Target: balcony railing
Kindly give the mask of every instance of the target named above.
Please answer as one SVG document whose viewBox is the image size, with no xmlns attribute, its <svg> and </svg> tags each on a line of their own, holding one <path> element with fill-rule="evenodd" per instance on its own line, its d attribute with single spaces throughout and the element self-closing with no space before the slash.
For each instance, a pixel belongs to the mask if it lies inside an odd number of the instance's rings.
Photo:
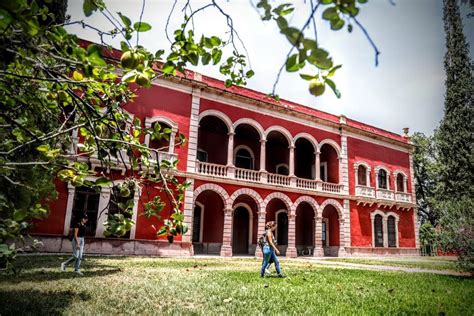
<svg viewBox="0 0 474 316">
<path fill-rule="evenodd" d="M 197 166 L 196 169 L 199 174 L 216 177 L 237 179 L 252 182 L 305 189 L 306 190 L 341 194 L 343 191 L 344 185 L 324 182 L 308 179 L 292 177 L 284 175 L 268 173 L 263 173 L 259 171 L 240 168 L 230 167 L 218 164 L 196 161 Z"/>
<path fill-rule="evenodd" d="M 285 186 L 290 186 L 291 182 L 291 178 L 289 176 L 276 174 L 269 173 L 267 177 L 267 182 L 271 184 L 273 184 Z"/>
<path fill-rule="evenodd" d="M 198 173 L 211 176 L 223 177 L 227 177 L 227 166 L 223 165 L 216 164 L 204 162 L 199 162 L 198 160 L 197 165 L 197 169 Z"/>
<path fill-rule="evenodd" d="M 412 202 L 411 195 L 410 193 L 401 192 L 397 192 L 395 195 L 395 197 L 396 201 L 403 202 L 411 203 Z"/>
<path fill-rule="evenodd" d="M 152 163 L 160 163 L 164 160 L 166 160 L 172 162 L 176 160 L 177 160 L 177 154 L 173 153 L 164 152 L 158 151 L 160 152 L 153 152 L 151 153 L 151 157 L 154 157 L 149 161 Z"/>
<path fill-rule="evenodd" d="M 390 200 L 394 200 L 394 194 L 392 191 L 384 189 L 377 189 L 376 193 L 376 197 L 377 199 Z"/>
<path fill-rule="evenodd" d="M 365 186 L 357 185 L 355 189 L 356 189 L 355 192 L 356 196 L 364 197 L 375 198 L 375 190 L 374 188 Z"/>
<path fill-rule="evenodd" d="M 259 171 L 252 170 L 239 168 L 235 168 L 235 178 L 244 180 L 249 181 L 256 182 L 260 182 L 261 179 Z"/>
</svg>

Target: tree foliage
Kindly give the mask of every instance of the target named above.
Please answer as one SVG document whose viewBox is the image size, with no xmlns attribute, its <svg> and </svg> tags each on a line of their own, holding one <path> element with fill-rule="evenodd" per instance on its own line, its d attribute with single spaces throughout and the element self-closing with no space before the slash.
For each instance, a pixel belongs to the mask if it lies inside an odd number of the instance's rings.
<svg viewBox="0 0 474 316">
<path fill-rule="evenodd" d="M 98 191 L 108 186 L 118 202 L 118 212 L 107 216 L 105 236 L 124 236 L 135 223 L 130 217 L 133 207 L 133 192 L 153 187 L 165 193 L 170 203 L 163 202 L 159 196 L 151 196 L 144 206 L 144 216 L 157 218 L 168 204 L 170 216 L 157 231 L 157 235 L 166 235 L 170 241 L 187 231 L 182 210 L 184 191 L 189 184 L 175 178 L 176 161 L 153 162 L 152 157 L 159 150 L 148 147 L 143 140 L 147 134 L 152 139 L 170 139 L 171 130 L 156 125 L 152 128 L 144 127 L 138 118 L 133 119 L 124 109 L 134 98 L 139 89 L 149 87 L 154 79 L 164 76 L 186 76 L 185 66 L 199 64 L 216 66 L 226 78 L 225 86 L 244 85 L 254 74 L 245 55 L 245 48 L 233 26 L 232 17 L 213 0 L 193 10 L 188 0 L 183 9 L 183 20 L 179 28 L 172 31 L 169 48 L 151 52 L 139 43 L 139 34 L 153 29 L 142 17 L 146 2 L 141 0 L 142 10 L 139 21 L 133 21 L 124 13 L 110 13 L 102 0 L 83 0 L 84 15 L 99 14 L 111 23 L 112 31 L 101 30 L 82 21 L 66 21 L 67 0 L 13 0 L 0 2 L 0 139 L 0 260 L 7 265 L 21 247 L 34 220 L 48 217 L 48 206 L 57 196 L 55 189 L 57 179 L 79 187 L 88 187 Z M 292 46 L 280 70 L 295 72 L 312 66 L 312 74 L 299 73 L 301 77 L 309 82 L 312 94 L 320 95 L 328 85 L 338 97 L 340 94 L 331 78 L 341 66 L 334 63 L 328 51 L 318 45 L 315 19 L 319 9 L 323 7 L 322 17 L 331 29 L 337 31 L 345 26 L 352 33 L 354 23 L 363 31 L 376 53 L 376 63 L 379 52 L 367 32 L 357 19 L 361 6 L 368 0 L 314 0 L 307 3 L 310 9 L 307 21 L 301 28 L 290 24 L 294 6 L 290 3 L 276 4 L 261 0 L 255 5 L 264 21 L 273 21 Z M 226 19 L 229 37 L 224 39 L 214 35 L 195 34 L 192 17 L 209 8 L 217 9 Z M 101 39 L 100 45 L 81 41 L 74 35 L 66 32 L 65 25 L 77 24 L 96 31 Z M 125 167 L 127 176 L 125 183 L 115 184 L 112 170 Z M 120 61 L 106 39 L 122 37 Z M 184 134 L 176 137 L 177 146 L 185 143 Z M 277 76 L 272 94 L 276 96 L 275 89 L 279 75 Z M 94 171 L 93 164 L 100 164 L 99 169 Z M 312 26 L 314 37 L 308 33 Z M 168 37 L 168 24 L 164 30 Z"/>
</svg>

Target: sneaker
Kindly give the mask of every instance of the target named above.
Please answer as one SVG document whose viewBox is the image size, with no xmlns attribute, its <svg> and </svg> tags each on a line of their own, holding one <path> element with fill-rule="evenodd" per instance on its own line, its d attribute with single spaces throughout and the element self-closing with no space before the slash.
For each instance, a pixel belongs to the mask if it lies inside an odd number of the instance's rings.
<svg viewBox="0 0 474 316">
<path fill-rule="evenodd" d="M 287 276 L 283 274 L 278 274 L 278 277 L 281 278 L 286 278 Z"/>
<path fill-rule="evenodd" d="M 265 269 L 265 272 L 264 272 L 266 276 L 270 275 L 272 273 L 267 269 Z"/>
<path fill-rule="evenodd" d="M 83 273 L 79 271 L 75 271 L 75 274 L 80 275 L 81 275 L 82 277 Z"/>
<path fill-rule="evenodd" d="M 61 263 L 61 265 L 60 270 L 64 272 L 65 270 L 66 272 L 66 267 L 65 263 Z"/>
</svg>

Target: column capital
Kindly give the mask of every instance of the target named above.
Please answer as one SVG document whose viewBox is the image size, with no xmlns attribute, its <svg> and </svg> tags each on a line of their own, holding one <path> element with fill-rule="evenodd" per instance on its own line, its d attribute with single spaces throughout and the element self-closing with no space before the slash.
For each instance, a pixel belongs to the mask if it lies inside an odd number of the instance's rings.
<svg viewBox="0 0 474 316">
<path fill-rule="evenodd" d="M 290 214 L 289 212 L 288 217 L 288 219 L 291 220 L 295 220 L 296 216 L 296 214 Z"/>
<path fill-rule="evenodd" d="M 320 155 L 321 153 L 321 151 L 319 149 L 315 151 L 314 154 L 316 155 Z"/>
<path fill-rule="evenodd" d="M 232 132 L 228 132 L 227 135 L 230 136 L 234 136 L 235 134 L 235 132 L 231 131 Z"/>
<path fill-rule="evenodd" d="M 232 215 L 233 209 L 231 208 L 224 208 L 224 211 L 223 209 L 225 216 L 229 216 Z"/>
<path fill-rule="evenodd" d="M 294 150 L 295 148 L 296 147 L 292 144 L 288 147 L 290 150 Z"/>
<path fill-rule="evenodd" d="M 268 141 L 265 139 L 260 139 L 259 141 L 262 145 L 266 145 L 264 144 Z"/>
</svg>

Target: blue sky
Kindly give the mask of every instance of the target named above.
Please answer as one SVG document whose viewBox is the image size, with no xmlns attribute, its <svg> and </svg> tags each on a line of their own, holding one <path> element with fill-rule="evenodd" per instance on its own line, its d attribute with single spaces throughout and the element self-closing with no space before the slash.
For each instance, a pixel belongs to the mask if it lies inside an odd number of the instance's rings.
<svg viewBox="0 0 474 316">
<path fill-rule="evenodd" d="M 282 73 L 276 92 L 283 98 L 338 115 L 343 114 L 351 118 L 400 134 L 403 127 L 410 127 L 410 132 L 419 131 L 430 134 L 442 118 L 444 97 L 444 79 L 443 58 L 445 50 L 441 0 L 395 0 L 396 6 L 391 5 L 388 0 L 371 0 L 367 5 L 363 5 L 359 18 L 370 34 L 381 52 L 379 66 L 375 68 L 373 50 L 361 31 L 356 26 L 351 34 L 344 30 L 332 32 L 325 21 L 318 19 L 317 27 L 319 45 L 329 50 L 336 64 L 343 64 L 334 79 L 343 96 L 339 100 L 328 90 L 323 96 L 316 98 L 308 93 L 307 82 L 300 79 L 297 73 Z M 233 18 L 235 27 L 247 48 L 252 66 L 256 74 L 248 83 L 248 87 L 266 93 L 271 92 L 273 83 L 291 45 L 280 35 L 275 23 L 263 23 L 248 0 L 218 1 Z M 147 0 L 143 20 L 151 24 L 154 29 L 140 35 L 140 44 L 151 50 L 168 49 L 170 45 L 163 31 L 173 0 Z M 195 32 L 225 37 L 226 26 L 225 21 L 214 8 L 195 16 Z M 70 1 L 68 9 L 73 21 L 82 19 L 100 29 L 111 30 L 111 25 L 100 13 L 86 19 L 82 12 L 82 1 Z M 121 12 L 138 22 L 142 0 L 115 0 L 105 2 L 111 12 Z M 308 14 L 308 6 L 300 0 L 295 2 L 296 10 L 291 19 L 291 25 L 302 26 Z M 81 37 L 95 41 L 99 41 L 96 32 L 71 25 L 68 30 Z M 471 44 L 471 57 L 473 52 L 474 18 L 464 19 L 466 35 Z M 178 1 L 177 9 L 171 19 L 170 30 L 174 30 L 182 21 L 181 9 L 185 1 Z M 189 67 L 206 75 L 222 78 L 217 68 L 205 67 Z M 210 1 L 191 1 L 195 10 Z M 120 37 L 109 42 L 119 47 Z M 468 7 L 462 9 L 464 17 Z M 311 72 L 309 67 L 306 73 Z M 321 16 L 322 10 L 317 15 Z"/>
</svg>

